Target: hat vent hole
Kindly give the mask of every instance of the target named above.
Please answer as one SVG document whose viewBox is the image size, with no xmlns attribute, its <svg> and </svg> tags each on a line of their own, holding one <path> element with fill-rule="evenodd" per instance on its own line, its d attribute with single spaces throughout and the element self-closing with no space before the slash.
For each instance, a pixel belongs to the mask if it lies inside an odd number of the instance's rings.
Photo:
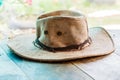
<svg viewBox="0 0 120 80">
<path fill-rule="evenodd" d="M 44 34 L 47 35 L 48 33 L 47 29 L 46 31 L 45 29 Z"/>
<path fill-rule="evenodd" d="M 59 36 L 63 35 L 62 34 L 62 32 L 58 31 L 57 34 Z"/>
</svg>

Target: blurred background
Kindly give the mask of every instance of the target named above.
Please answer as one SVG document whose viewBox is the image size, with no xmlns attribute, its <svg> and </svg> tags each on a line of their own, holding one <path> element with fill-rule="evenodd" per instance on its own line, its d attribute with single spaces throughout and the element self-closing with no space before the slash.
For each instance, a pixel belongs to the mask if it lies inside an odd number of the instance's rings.
<svg viewBox="0 0 120 80">
<path fill-rule="evenodd" d="M 56 10 L 65 9 L 74 10 L 78 10 L 84 13 L 87 17 L 87 19 L 89 27 L 94 27 L 101 26 L 110 29 L 120 29 L 120 0 L 0 0 L 0 39 L 2 39 L 10 37 L 10 38 L 16 35 L 27 33 L 35 33 L 35 26 L 36 18 L 42 13 L 51 11 Z"/>
</svg>

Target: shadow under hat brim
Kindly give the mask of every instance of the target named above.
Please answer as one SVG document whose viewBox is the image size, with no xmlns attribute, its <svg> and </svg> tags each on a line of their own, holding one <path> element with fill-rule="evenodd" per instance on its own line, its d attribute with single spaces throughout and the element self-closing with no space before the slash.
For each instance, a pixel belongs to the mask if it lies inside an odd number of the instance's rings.
<svg viewBox="0 0 120 80">
<path fill-rule="evenodd" d="M 111 53 L 115 50 L 113 41 L 109 34 L 108 33 L 105 29 L 98 27 L 94 27 L 96 28 L 90 28 L 89 31 L 89 36 L 91 37 L 92 41 L 92 43 L 87 47 L 81 50 L 76 51 L 72 51 L 56 52 L 51 52 L 44 50 L 38 48 L 33 45 L 32 42 L 35 40 L 36 36 L 35 34 L 26 34 L 17 36 L 13 38 L 8 41 L 8 46 L 13 50 L 15 54 L 21 57 L 31 60 L 33 60 L 45 62 L 53 62 L 66 61 L 78 59 L 90 57 L 106 55 Z"/>
</svg>

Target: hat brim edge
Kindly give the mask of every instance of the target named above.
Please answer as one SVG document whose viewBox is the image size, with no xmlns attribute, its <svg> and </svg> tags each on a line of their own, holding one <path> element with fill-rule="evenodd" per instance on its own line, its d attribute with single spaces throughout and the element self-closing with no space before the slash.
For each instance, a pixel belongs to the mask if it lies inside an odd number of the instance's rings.
<svg viewBox="0 0 120 80">
<path fill-rule="evenodd" d="M 39 59 L 34 57 L 26 56 L 22 54 L 21 54 L 12 48 L 10 44 L 9 45 L 9 41 L 8 44 L 7 44 L 9 48 L 13 51 L 14 54 L 18 55 L 18 56 L 28 60 L 31 60 L 43 62 L 64 62 L 78 59 L 86 58 L 93 57 L 106 55 L 110 54 L 115 51 L 115 48 L 114 43 L 112 38 L 109 34 L 104 28 L 100 27 L 93 27 L 95 28 L 99 28 L 103 30 L 104 30 L 111 40 L 113 46 L 111 50 L 106 53 L 100 54 L 98 54 L 94 55 L 96 54 L 92 55 L 82 56 L 83 57 L 76 56 L 76 58 L 72 57 L 74 58 L 69 57 L 71 58 L 67 57 L 69 58 L 55 59 Z M 17 37 L 17 36 L 16 35 L 16 37 Z"/>
</svg>

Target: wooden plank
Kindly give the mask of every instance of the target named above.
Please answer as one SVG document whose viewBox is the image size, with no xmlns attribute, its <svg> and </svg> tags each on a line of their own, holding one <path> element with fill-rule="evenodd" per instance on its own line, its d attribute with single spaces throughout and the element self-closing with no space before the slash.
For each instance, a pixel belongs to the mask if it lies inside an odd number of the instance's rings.
<svg viewBox="0 0 120 80">
<path fill-rule="evenodd" d="M 19 68 L 20 67 L 16 67 L 18 66 L 13 62 L 11 62 L 13 61 L 9 59 L 9 58 L 1 48 L 0 49 L 0 80 L 29 80 L 26 76 Z"/>
<path fill-rule="evenodd" d="M 120 78 L 120 56 L 117 55 L 113 53 L 113 54 L 105 56 L 99 57 L 94 58 L 84 59 L 77 61 L 73 62 L 73 64 L 80 68 L 91 76 L 96 80 L 119 80 Z"/>
<path fill-rule="evenodd" d="M 7 54 L 11 59 L 12 60 L 22 69 L 25 74 L 27 74 L 31 80 L 92 80 L 94 79 L 90 76 L 89 76 L 81 70 L 79 69 L 71 63 L 69 62 L 70 63 L 65 62 L 67 63 L 42 63 L 38 62 L 30 61 L 25 60 L 19 57 L 14 54 L 10 50 L 6 45 L 2 45 L 2 47 L 6 52 Z"/>
</svg>

